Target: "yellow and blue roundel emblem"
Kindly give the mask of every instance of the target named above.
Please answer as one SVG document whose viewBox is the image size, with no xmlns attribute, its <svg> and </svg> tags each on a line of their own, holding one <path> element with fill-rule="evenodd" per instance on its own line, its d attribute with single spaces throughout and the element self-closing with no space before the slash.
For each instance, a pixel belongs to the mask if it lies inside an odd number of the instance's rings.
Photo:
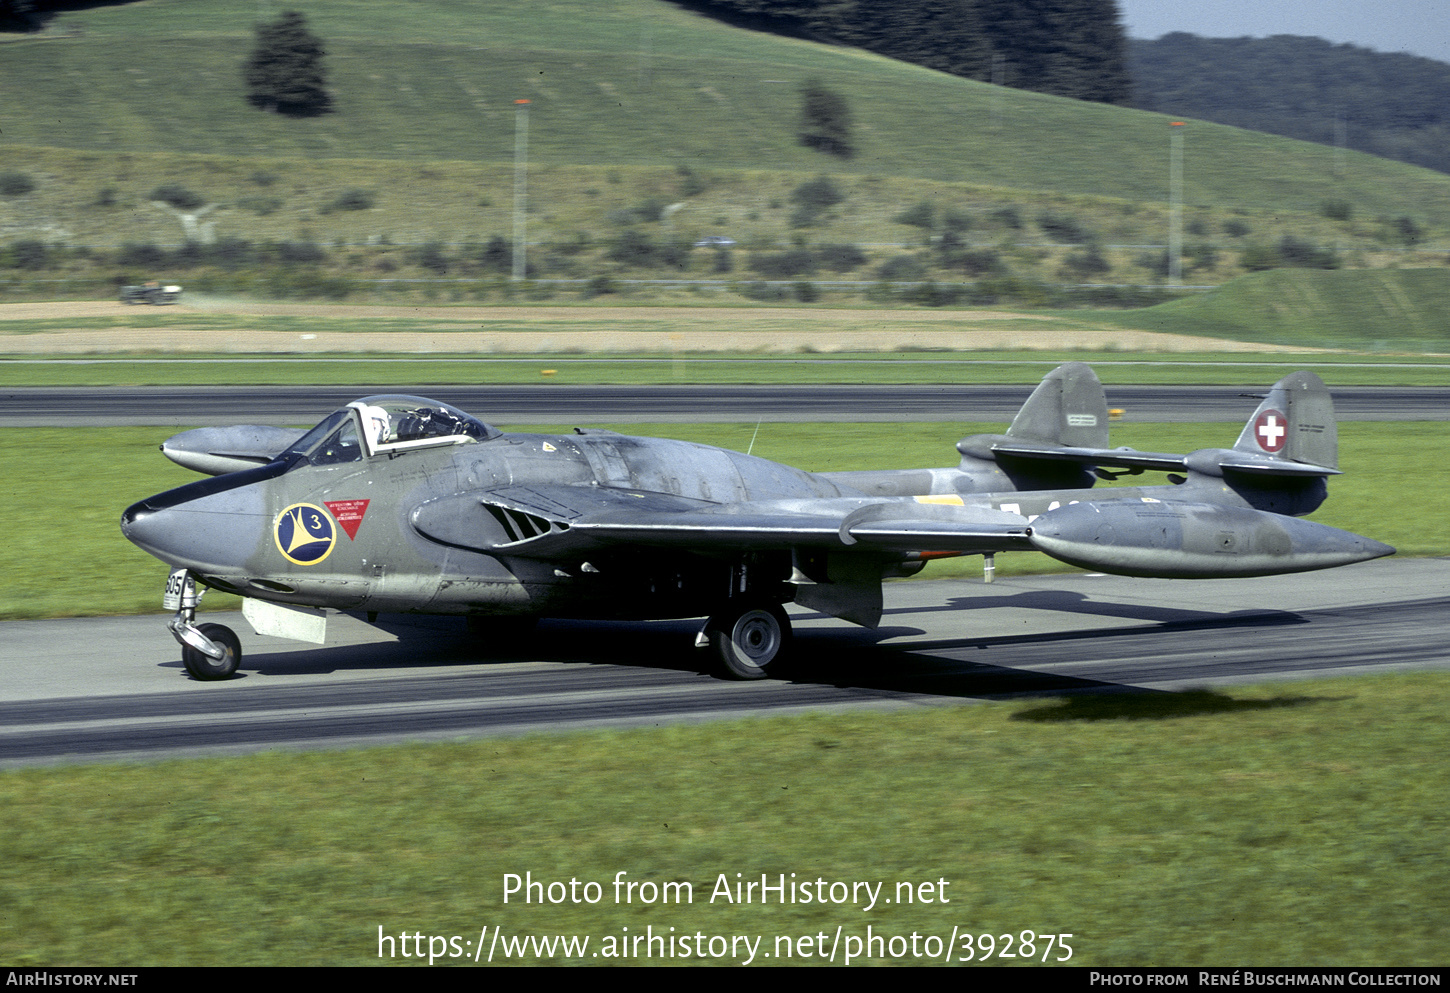
<svg viewBox="0 0 1450 993">
<path fill-rule="evenodd" d="M 274 522 L 274 539 L 281 554 L 290 562 L 305 566 L 320 564 L 330 554 L 336 539 L 336 527 L 329 513 L 321 507 L 308 503 L 292 504 L 279 513 Z"/>
</svg>

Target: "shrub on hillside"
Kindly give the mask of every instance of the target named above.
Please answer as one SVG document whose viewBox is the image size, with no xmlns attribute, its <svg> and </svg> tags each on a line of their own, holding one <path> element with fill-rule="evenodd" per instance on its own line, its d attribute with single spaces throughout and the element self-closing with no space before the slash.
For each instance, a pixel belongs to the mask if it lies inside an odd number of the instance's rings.
<svg viewBox="0 0 1450 993">
<path fill-rule="evenodd" d="M 118 250 L 115 261 L 122 266 L 152 269 L 165 265 L 168 260 L 167 253 L 162 249 L 152 244 L 126 243 Z"/>
<path fill-rule="evenodd" d="M 494 235 L 484 245 L 473 245 L 465 250 L 470 261 L 484 271 L 502 274 L 510 274 L 512 269 L 512 249 L 510 243 L 499 235 Z"/>
<path fill-rule="evenodd" d="M 1323 248 L 1286 234 L 1276 246 L 1251 245 L 1240 255 L 1240 265 L 1247 271 L 1262 271 L 1278 268 L 1297 268 L 1338 269 L 1340 264 L 1338 256 L 1332 249 Z"/>
<path fill-rule="evenodd" d="M 608 259 L 630 267 L 649 267 L 655 265 L 657 260 L 657 248 L 648 235 L 634 228 L 621 232 L 606 254 Z"/>
<path fill-rule="evenodd" d="M 445 252 L 441 242 L 433 241 L 419 247 L 414 256 L 414 263 L 438 276 L 446 275 L 450 266 L 450 261 Z"/>
<path fill-rule="evenodd" d="M 149 200 L 164 202 L 178 209 L 187 211 L 199 209 L 207 203 L 207 199 L 202 195 L 176 183 L 160 185 L 152 190 L 149 196 Z"/>
<path fill-rule="evenodd" d="M 866 253 L 854 244 L 820 244 L 812 250 L 819 266 L 837 272 L 846 272 L 854 270 L 865 264 L 868 260 Z"/>
<path fill-rule="evenodd" d="M 336 211 L 355 211 L 370 210 L 375 206 L 376 200 L 374 192 L 362 189 L 350 189 L 341 193 L 322 209 L 324 213 Z"/>
<path fill-rule="evenodd" d="M 1184 257 L 1190 260 L 1190 268 L 1195 271 L 1215 268 L 1218 262 L 1218 250 L 1210 243 L 1194 243 L 1184 248 Z"/>
<path fill-rule="evenodd" d="M 791 199 L 797 206 L 791 217 L 791 227 L 806 227 L 814 225 L 825 212 L 846 199 L 845 195 L 829 176 L 822 175 L 802 183 L 792 192 Z"/>
<path fill-rule="evenodd" d="M 922 279 L 925 275 L 926 268 L 922 261 L 913 255 L 897 255 L 883 262 L 877 269 L 877 278 L 883 281 L 913 281 Z"/>
<path fill-rule="evenodd" d="M 297 264 L 318 264 L 326 261 L 326 252 L 318 245 L 312 242 L 282 242 L 275 245 L 275 251 L 278 259 L 283 262 Z"/>
<path fill-rule="evenodd" d="M 751 259 L 751 268 L 762 276 L 768 279 L 784 279 L 815 273 L 817 262 L 815 255 L 809 249 L 795 249 L 783 252 L 753 255 Z"/>
<path fill-rule="evenodd" d="M 667 199 L 660 197 L 651 197 L 631 207 L 613 209 L 606 214 L 606 219 L 609 223 L 621 226 L 628 226 L 643 223 L 657 223 L 662 220 L 665 208 L 671 205 Z"/>
<path fill-rule="evenodd" d="M 901 301 L 926 306 L 946 306 L 956 303 L 962 294 L 962 288 L 954 285 L 942 285 L 929 280 L 923 283 L 904 288 L 900 296 Z"/>
<path fill-rule="evenodd" d="M 16 171 L 8 171 L 0 174 L 0 195 L 11 197 L 21 196 L 32 192 L 35 188 L 35 181 L 27 174 Z"/>
<path fill-rule="evenodd" d="M 973 225 L 973 219 L 969 214 L 954 208 L 948 208 L 941 216 L 941 226 L 944 231 L 959 234 L 969 230 Z"/>
<path fill-rule="evenodd" d="M 903 211 L 892 219 L 896 223 L 920 228 L 930 231 L 935 227 L 935 207 L 929 202 L 923 201 Z"/>
<path fill-rule="evenodd" d="M 680 195 L 687 198 L 701 194 L 709 188 L 708 180 L 698 174 L 689 166 L 682 164 L 676 166 L 676 172 L 680 179 Z"/>
<path fill-rule="evenodd" d="M 1097 244 L 1090 244 L 1083 248 L 1069 253 L 1064 258 L 1062 266 L 1064 277 L 1082 281 L 1101 276 L 1111 271 L 1112 267 Z"/>
<path fill-rule="evenodd" d="M 1322 248 L 1310 242 L 1287 235 L 1280 240 L 1278 252 L 1283 265 L 1287 267 L 1325 269 L 1338 269 L 1340 264 L 1336 253 L 1332 249 Z"/>
<path fill-rule="evenodd" d="M 991 216 L 994 221 L 1003 227 L 1013 230 L 1020 230 L 1024 224 L 1017 206 L 1004 206 L 993 211 Z"/>
<path fill-rule="evenodd" d="M 802 183 L 791 193 L 791 199 L 799 205 L 820 211 L 823 211 L 846 200 L 846 195 L 829 176 L 820 175 L 813 179 Z"/>
<path fill-rule="evenodd" d="M 741 295 L 753 300 L 766 302 L 784 300 L 788 295 L 787 290 L 783 287 L 772 285 L 763 281 L 754 281 L 740 286 L 739 291 Z"/>
<path fill-rule="evenodd" d="M 256 254 L 251 242 L 240 238 L 231 237 L 220 239 L 215 243 L 206 247 L 206 254 L 209 262 L 230 269 L 236 269 L 252 264 L 256 259 Z"/>
<path fill-rule="evenodd" d="M 1421 242 L 1424 236 L 1423 228 L 1409 216 L 1401 216 L 1393 221 L 1393 230 L 1396 238 L 1407 247 L 1413 247 Z"/>
<path fill-rule="evenodd" d="M 605 255 L 608 259 L 627 266 L 642 268 L 651 267 L 666 267 L 683 269 L 687 266 L 691 245 L 680 242 L 655 243 L 645 233 L 634 228 L 621 233 Z"/>
<path fill-rule="evenodd" d="M 168 260 L 169 268 L 192 268 L 205 264 L 204 250 L 205 246 L 193 241 L 187 241 L 172 252 Z"/>
<path fill-rule="evenodd" d="M 282 200 L 275 197 L 252 196 L 238 198 L 236 205 L 240 208 L 252 211 L 260 216 L 266 216 L 272 214 L 282 207 Z"/>
<path fill-rule="evenodd" d="M 1044 213 L 1038 217 L 1037 222 L 1041 231 L 1055 242 L 1067 244 L 1080 244 L 1091 240 L 1090 234 L 1076 218 L 1070 215 Z"/>
<path fill-rule="evenodd" d="M 993 248 L 963 249 L 943 258 L 943 265 L 961 270 L 965 275 L 976 277 L 1001 274 L 1006 271 L 1006 266 L 1000 254 Z"/>
<path fill-rule="evenodd" d="M 602 295 L 619 293 L 619 285 L 610 277 L 603 275 L 590 278 L 581 294 L 588 299 Z"/>
<path fill-rule="evenodd" d="M 51 254 L 46 243 L 36 240 L 23 240 L 11 245 L 9 251 L 0 256 L 6 259 L 6 265 L 11 268 L 37 270 L 45 268 L 50 261 Z"/>
<path fill-rule="evenodd" d="M 1273 246 L 1259 245 L 1251 245 L 1246 247 L 1240 256 L 1239 264 L 1245 270 L 1251 272 L 1265 271 L 1281 267 L 1283 263 L 1278 251 Z M 1166 272 L 1167 262 L 1166 252 L 1164 267 Z"/>
</svg>

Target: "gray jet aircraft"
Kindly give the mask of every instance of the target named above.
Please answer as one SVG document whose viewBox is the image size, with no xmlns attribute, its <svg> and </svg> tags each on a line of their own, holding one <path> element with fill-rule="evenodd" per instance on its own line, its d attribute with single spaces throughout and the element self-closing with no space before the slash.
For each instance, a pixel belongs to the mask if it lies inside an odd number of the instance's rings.
<svg viewBox="0 0 1450 993">
<path fill-rule="evenodd" d="M 579 428 L 571 435 L 507 434 L 445 403 L 412 396 L 371 396 L 346 405 L 307 432 L 255 426 L 196 429 L 168 439 L 161 450 L 181 464 L 213 476 L 134 503 L 121 517 L 124 536 L 172 567 L 163 601 L 188 671 L 199 680 L 233 676 L 243 655 L 238 636 L 224 625 L 194 623 L 197 602 L 208 587 L 244 596 L 244 615 L 257 633 L 323 643 L 327 610 L 462 615 L 483 638 L 515 639 L 541 617 L 644 619 L 706 617 L 695 644 L 711 649 L 724 676 L 750 680 L 778 673 L 788 659 L 792 628 L 782 605 L 790 602 L 872 628 L 882 616 L 882 579 L 913 574 L 935 555 L 984 555 L 988 582 L 995 552 L 1033 549 L 1082 568 L 1143 577 L 1212 578 L 1273 575 L 1340 566 L 1394 553 L 1389 545 L 1303 519 L 1327 498 L 1326 477 L 1338 474 L 1336 426 L 1329 392 L 1317 375 L 1300 371 L 1278 381 L 1246 424 L 1233 447 L 1177 455 L 1108 448 L 1108 412 L 1102 387 L 1089 366 L 1068 362 L 1047 375 L 1003 435 L 971 435 L 958 443 L 959 465 L 942 469 L 816 473 L 706 445 Z M 1093 482 L 1151 470 L 1167 472 L 1167 484 L 1092 490 Z"/>
</svg>

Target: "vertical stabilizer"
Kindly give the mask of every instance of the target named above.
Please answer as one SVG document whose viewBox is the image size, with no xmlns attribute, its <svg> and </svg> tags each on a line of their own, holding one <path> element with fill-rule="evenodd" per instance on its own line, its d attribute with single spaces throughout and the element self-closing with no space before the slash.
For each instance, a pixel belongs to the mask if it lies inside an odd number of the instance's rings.
<svg viewBox="0 0 1450 993">
<path fill-rule="evenodd" d="M 1234 447 L 1237 451 L 1337 469 L 1337 428 L 1331 396 L 1323 381 L 1312 372 L 1299 371 L 1285 377 L 1277 382 L 1246 424 Z"/>
<path fill-rule="evenodd" d="M 1108 414 L 1104 390 L 1095 373 L 1085 362 L 1070 362 L 1057 367 L 1045 377 L 1020 410 L 1006 433 L 1008 437 L 1023 441 L 1054 443 L 1072 447 L 1108 448 Z"/>
</svg>

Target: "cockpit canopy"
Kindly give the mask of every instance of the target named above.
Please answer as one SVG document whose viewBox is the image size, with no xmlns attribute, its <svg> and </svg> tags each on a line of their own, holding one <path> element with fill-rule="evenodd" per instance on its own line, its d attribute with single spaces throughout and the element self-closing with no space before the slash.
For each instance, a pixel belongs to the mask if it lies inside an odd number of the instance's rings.
<svg viewBox="0 0 1450 993">
<path fill-rule="evenodd" d="M 501 431 L 448 404 L 420 397 L 403 395 L 378 395 L 357 400 L 330 415 L 291 446 L 282 455 L 301 456 L 314 465 L 338 464 L 383 454 L 486 441 L 499 436 Z"/>
</svg>

